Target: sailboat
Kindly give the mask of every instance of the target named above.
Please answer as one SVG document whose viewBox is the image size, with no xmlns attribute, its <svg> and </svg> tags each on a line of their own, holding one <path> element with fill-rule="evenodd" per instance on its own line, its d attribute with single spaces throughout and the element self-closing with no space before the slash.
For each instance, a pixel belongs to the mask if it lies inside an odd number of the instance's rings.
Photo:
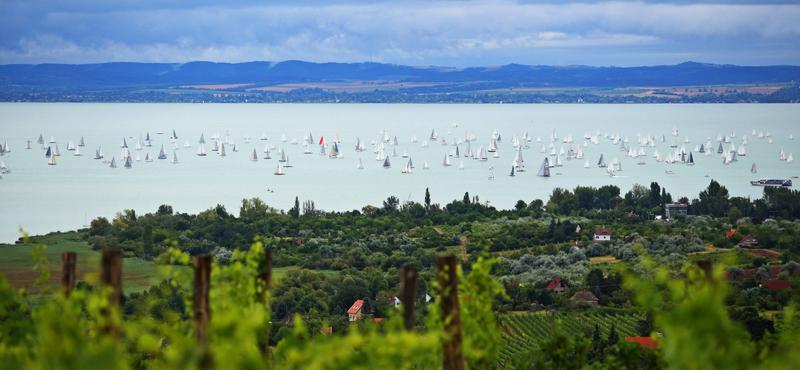
<svg viewBox="0 0 800 370">
<path fill-rule="evenodd" d="M 512 165 L 510 175 L 508 176 L 513 177 L 515 176 L 515 167 L 516 166 Z"/>
<path fill-rule="evenodd" d="M 357 169 L 364 169 L 364 167 L 361 159 L 360 158 L 357 166 Z"/>
<path fill-rule="evenodd" d="M 415 134 L 412 134 L 412 137 L 411 142 L 417 142 L 417 138 Z"/>
<path fill-rule="evenodd" d="M 443 166 L 451 166 L 450 162 L 449 157 L 448 155 L 445 155 L 443 163 Z"/>
<path fill-rule="evenodd" d="M 277 167 L 276 172 L 275 170 L 274 175 L 285 175 L 281 170 L 281 168 L 280 163 Z"/>
<path fill-rule="evenodd" d="M 58 156 L 60 156 L 60 153 L 58 149 L 58 145 L 56 143 L 54 146 L 53 144 L 53 149 L 52 151 L 53 155 Z"/>
<path fill-rule="evenodd" d="M 165 150 L 164 145 L 162 144 L 158 157 L 158 159 L 167 159 L 167 156 Z"/>
<path fill-rule="evenodd" d="M 405 150 L 403 151 L 403 155 L 400 157 L 404 158 L 408 158 L 408 156 Z"/>
<path fill-rule="evenodd" d="M 755 163 L 753 163 L 753 165 L 751 167 L 750 172 L 753 173 L 757 173 L 757 168 Z"/>
<path fill-rule="evenodd" d="M 423 170 L 425 170 L 429 169 L 429 167 L 426 160 L 425 160 L 423 164 Z"/>
<path fill-rule="evenodd" d="M 280 141 L 283 142 L 287 142 L 287 140 L 285 134 L 282 134 Z"/>
<path fill-rule="evenodd" d="M 545 157 L 541 167 L 537 174 L 537 176 L 544 177 L 550 177 L 550 171 L 549 158 Z"/>
<path fill-rule="evenodd" d="M 563 165 L 560 158 L 560 155 L 558 155 L 556 156 L 555 167 L 562 167 Z"/>
<path fill-rule="evenodd" d="M 29 140 L 27 140 L 26 144 L 25 149 L 31 149 L 31 141 Z"/>
<path fill-rule="evenodd" d="M 790 153 L 787 158 L 786 162 L 789 163 L 793 163 L 793 158 L 791 153 Z"/>
<path fill-rule="evenodd" d="M 269 148 L 267 148 L 264 152 L 265 154 L 264 159 L 271 159 L 270 152 Z"/>
<path fill-rule="evenodd" d="M 640 156 L 637 165 L 645 165 L 646 163 L 644 161 L 644 156 Z"/>
<path fill-rule="evenodd" d="M 601 156 L 598 162 L 597 166 L 603 168 L 607 167 L 607 165 L 604 161 L 604 157 L 601 153 Z"/>
<path fill-rule="evenodd" d="M 82 155 L 79 150 L 79 147 L 76 147 L 75 149 L 75 153 L 72 155 L 77 156 L 82 156 Z"/>
<path fill-rule="evenodd" d="M 410 163 L 407 163 L 404 168 L 401 172 L 401 173 L 408 174 L 412 173 L 410 165 Z"/>
<path fill-rule="evenodd" d="M 204 144 L 200 144 L 198 148 L 197 155 L 198 156 L 206 156 L 206 150 L 205 152 Z"/>
<path fill-rule="evenodd" d="M 687 161 L 686 162 L 687 165 L 693 165 L 695 164 L 693 158 L 692 152 L 689 152 L 689 157 Z"/>
<path fill-rule="evenodd" d="M 121 145 L 121 148 L 128 148 L 128 146 L 125 138 L 123 138 L 123 141 Z"/>
<path fill-rule="evenodd" d="M 218 151 L 219 156 L 226 156 L 225 147 L 223 142 L 220 146 L 220 148 L 219 153 Z"/>
<path fill-rule="evenodd" d="M 173 131 L 172 138 L 174 139 L 178 139 L 178 137 L 175 131 L 175 129 L 173 129 Z"/>
<path fill-rule="evenodd" d="M 137 152 L 136 162 L 140 162 L 141 161 L 140 158 L 139 154 Z"/>
<path fill-rule="evenodd" d="M 74 144 L 72 140 L 70 140 L 67 145 L 66 150 L 70 151 L 74 151 L 75 149 L 75 148 Z M 3 151 L 9 151 L 4 148 L 3 147 Z M 5 145 L 7 148 L 7 142 L 6 140 Z"/>
<path fill-rule="evenodd" d="M 42 134 L 41 133 L 37 141 L 38 144 L 44 144 L 44 142 Z"/>
<path fill-rule="evenodd" d="M 175 151 L 173 151 L 173 160 L 172 158 L 171 163 L 176 164 L 178 163 L 177 154 L 177 152 Z"/>
<path fill-rule="evenodd" d="M 50 150 L 50 155 L 48 165 L 57 165 L 55 155 Z M 48 150 L 49 152 L 49 149 Z"/>
<path fill-rule="evenodd" d="M 590 164 L 588 158 L 585 163 L 584 168 L 590 168 Z"/>
<path fill-rule="evenodd" d="M 283 167 L 285 168 L 289 168 L 294 167 L 290 164 L 288 155 L 287 154 Z M 282 153 L 283 155 L 283 150 Z"/>
<path fill-rule="evenodd" d="M 383 163 L 382 167 L 386 169 L 391 168 L 391 166 L 390 161 L 388 156 L 386 156 Z"/>
<path fill-rule="evenodd" d="M 429 146 L 427 140 L 423 139 L 422 147 L 424 148 L 428 148 Z"/>
<path fill-rule="evenodd" d="M 54 136 L 51 136 L 51 138 L 49 142 L 50 143 L 56 143 L 55 138 L 54 140 Z"/>
<path fill-rule="evenodd" d="M 186 139 L 184 147 L 187 148 L 191 148 L 191 145 L 188 139 Z"/>
<path fill-rule="evenodd" d="M 464 168 L 463 159 L 460 163 L 459 168 L 459 170 L 463 170 Z"/>
<path fill-rule="evenodd" d="M 233 144 L 232 152 L 237 152 L 239 151 L 238 148 L 237 144 Z"/>
<path fill-rule="evenodd" d="M 110 168 L 114 168 L 118 167 L 116 165 L 115 159 L 113 156 L 112 159 L 110 163 Z"/>
<path fill-rule="evenodd" d="M 251 161 L 255 162 L 258 161 L 257 153 L 256 149 L 253 149 L 253 152 L 251 157 Z"/>
<path fill-rule="evenodd" d="M 153 162 L 153 160 L 150 156 L 148 152 L 146 155 L 145 162 Z"/>
<path fill-rule="evenodd" d="M 130 156 L 127 156 L 124 164 L 124 168 L 129 169 L 133 168 L 132 167 L 132 161 Z"/>
</svg>

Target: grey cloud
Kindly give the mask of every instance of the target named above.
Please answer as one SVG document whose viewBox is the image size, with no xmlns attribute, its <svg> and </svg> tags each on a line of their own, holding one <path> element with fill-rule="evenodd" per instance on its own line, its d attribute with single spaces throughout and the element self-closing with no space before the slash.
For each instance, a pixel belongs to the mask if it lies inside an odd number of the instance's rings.
<svg viewBox="0 0 800 370">
<path fill-rule="evenodd" d="M 18 15 L 0 25 L 0 63 L 80 63 L 114 61 L 136 61 L 181 62 L 200 60 L 236 62 L 256 60 L 363 61 L 371 57 L 376 61 L 410 64 L 435 64 L 459 66 L 514 63 L 541 64 L 633 65 L 675 63 L 687 60 L 742 64 L 795 64 L 800 57 L 800 7 L 792 2 L 774 1 L 772 5 L 754 4 L 716 4 L 713 0 L 695 4 L 687 1 L 638 2 L 504 2 L 448 1 L 404 3 L 367 1 L 348 1 L 333 3 L 319 1 L 299 2 L 282 1 L 266 5 L 262 2 L 246 1 L 224 6 L 205 0 L 190 2 L 124 1 L 120 3 L 86 0 L 75 2 L 55 2 L 51 8 L 14 2 L 0 4 L 0 9 Z"/>
</svg>

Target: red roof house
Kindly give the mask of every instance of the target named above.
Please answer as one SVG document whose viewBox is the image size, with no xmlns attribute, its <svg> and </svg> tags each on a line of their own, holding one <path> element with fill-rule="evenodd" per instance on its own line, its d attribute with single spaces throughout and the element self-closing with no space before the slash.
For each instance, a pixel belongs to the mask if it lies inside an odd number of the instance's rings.
<svg viewBox="0 0 800 370">
<path fill-rule="evenodd" d="M 777 291 L 791 288 L 787 280 L 763 280 L 759 282 L 762 286 L 766 286 L 770 289 Z"/>
<path fill-rule="evenodd" d="M 569 288 L 564 281 L 560 278 L 554 278 L 549 284 L 546 288 L 548 290 L 552 290 L 558 293 L 564 292 L 568 292 Z"/>
<path fill-rule="evenodd" d="M 355 321 L 362 316 L 362 312 L 363 300 L 357 300 L 350 308 L 347 313 L 348 313 L 349 321 Z"/>
<path fill-rule="evenodd" d="M 748 247 L 757 246 L 758 244 L 758 240 L 754 237 L 753 236 L 748 234 L 748 235 L 743 238 L 743 239 L 736 244 L 739 246 L 744 246 Z"/>
<path fill-rule="evenodd" d="M 727 232 L 725 232 L 726 237 L 730 237 L 731 236 L 735 233 L 736 233 L 736 229 L 733 229 Z"/>
<path fill-rule="evenodd" d="M 643 348 L 648 347 L 654 349 L 658 348 L 658 345 L 656 341 L 649 337 L 625 337 L 625 340 L 639 343 Z"/>
</svg>

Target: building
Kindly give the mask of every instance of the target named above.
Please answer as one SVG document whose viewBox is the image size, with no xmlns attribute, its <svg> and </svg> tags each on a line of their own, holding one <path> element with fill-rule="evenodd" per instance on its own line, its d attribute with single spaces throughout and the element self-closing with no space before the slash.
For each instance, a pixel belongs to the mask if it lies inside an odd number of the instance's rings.
<svg viewBox="0 0 800 370">
<path fill-rule="evenodd" d="M 670 203 L 665 205 L 665 216 L 669 219 L 676 215 L 681 215 L 685 216 L 688 215 L 687 204 L 679 203 Z"/>
<path fill-rule="evenodd" d="M 601 228 L 595 228 L 594 235 L 594 241 L 597 242 L 610 241 L 611 234 L 611 230 L 612 229 L 603 227 Z"/>
<path fill-rule="evenodd" d="M 598 307 L 599 303 L 599 299 L 590 292 L 586 291 L 579 291 L 570 298 L 570 302 L 574 305 L 579 303 L 584 302 L 588 304 L 592 307 Z"/>
<path fill-rule="evenodd" d="M 565 282 L 560 278 L 554 278 L 549 284 L 546 288 L 547 290 L 551 290 L 558 293 L 567 292 L 569 291 L 569 288 Z"/>
<path fill-rule="evenodd" d="M 348 317 L 351 322 L 358 320 L 362 315 L 362 308 L 364 303 L 363 300 L 357 300 L 350 308 L 347 313 L 348 313 Z"/>
<path fill-rule="evenodd" d="M 758 240 L 753 236 L 749 234 L 742 239 L 742 240 L 737 243 L 738 246 L 749 247 L 759 246 L 758 245 Z"/>
</svg>

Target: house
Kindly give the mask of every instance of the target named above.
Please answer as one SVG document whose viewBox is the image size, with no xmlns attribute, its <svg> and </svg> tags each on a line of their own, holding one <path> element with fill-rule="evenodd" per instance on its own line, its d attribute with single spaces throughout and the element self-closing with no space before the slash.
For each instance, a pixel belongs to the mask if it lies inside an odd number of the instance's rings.
<svg viewBox="0 0 800 370">
<path fill-rule="evenodd" d="M 582 302 L 586 303 L 593 307 L 598 307 L 599 299 L 590 292 L 586 291 L 579 291 L 572 296 L 569 300 L 573 305 Z"/>
<path fill-rule="evenodd" d="M 560 278 L 554 278 L 549 284 L 546 288 L 547 290 L 551 290 L 558 293 L 567 292 L 569 291 L 569 288 L 565 282 Z"/>
<path fill-rule="evenodd" d="M 672 218 L 676 215 L 682 215 L 684 216 L 688 215 L 687 208 L 688 210 L 687 204 L 679 203 L 670 203 L 665 205 L 665 214 L 668 219 Z"/>
<path fill-rule="evenodd" d="M 580 242 L 576 241 L 572 243 L 571 242 L 570 247 L 574 250 L 579 250 L 584 248 L 584 244 Z"/>
<path fill-rule="evenodd" d="M 358 320 L 362 315 L 362 307 L 364 303 L 363 300 L 357 300 L 350 308 L 347 313 L 348 313 L 348 317 L 351 322 Z"/>
<path fill-rule="evenodd" d="M 739 246 L 750 247 L 757 246 L 758 244 L 758 240 L 754 237 L 749 234 L 743 238 L 743 239 L 736 244 Z"/>
<path fill-rule="evenodd" d="M 763 280 L 759 282 L 761 287 L 762 286 L 766 286 L 770 289 L 776 291 L 778 291 L 786 289 L 790 289 L 790 286 L 787 280 Z"/>
<path fill-rule="evenodd" d="M 735 232 L 736 234 L 736 229 L 731 229 L 730 231 L 726 232 L 725 233 L 726 237 L 731 237 Z"/>
<path fill-rule="evenodd" d="M 603 227 L 601 228 L 595 228 L 594 235 L 594 239 L 593 239 L 595 242 L 610 241 L 611 234 L 611 230 L 612 229 Z"/>
<path fill-rule="evenodd" d="M 643 348 L 648 347 L 654 349 L 658 348 L 658 345 L 656 341 L 649 337 L 625 337 L 625 340 L 635 342 L 640 344 Z"/>
<path fill-rule="evenodd" d="M 399 298 L 395 296 L 384 294 L 377 299 L 381 299 L 389 301 L 395 308 L 399 308 L 401 302 Z"/>
</svg>

